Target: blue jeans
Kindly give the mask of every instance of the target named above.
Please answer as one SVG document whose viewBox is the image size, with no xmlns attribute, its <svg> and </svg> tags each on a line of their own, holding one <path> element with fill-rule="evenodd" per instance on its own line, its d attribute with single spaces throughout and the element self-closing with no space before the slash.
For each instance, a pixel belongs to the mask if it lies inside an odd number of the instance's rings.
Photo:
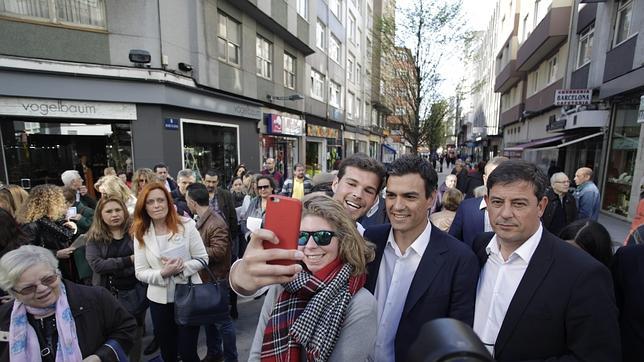
<svg viewBox="0 0 644 362">
<path fill-rule="evenodd" d="M 225 362 L 232 362 L 237 361 L 238 356 L 236 346 L 236 334 L 235 327 L 229 315 L 226 315 L 225 317 L 211 325 L 204 325 L 207 343 L 207 356 L 216 356 L 222 354 L 222 338 L 223 340 L 223 353 Z M 229 291 L 227 282 L 220 282 L 219 284 L 222 290 L 225 294 L 230 293 Z M 224 300 L 228 300 L 227 296 L 224 295 Z"/>
</svg>

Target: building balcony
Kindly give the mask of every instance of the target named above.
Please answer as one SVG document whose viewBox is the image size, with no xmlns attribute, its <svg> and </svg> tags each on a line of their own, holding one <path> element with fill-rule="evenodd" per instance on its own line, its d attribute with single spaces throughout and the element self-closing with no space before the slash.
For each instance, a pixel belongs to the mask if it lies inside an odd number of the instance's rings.
<svg viewBox="0 0 644 362">
<path fill-rule="evenodd" d="M 503 93 L 507 92 L 510 88 L 519 82 L 523 76 L 524 72 L 517 71 L 516 66 L 516 60 L 511 60 L 498 74 L 495 80 L 494 91 L 496 92 Z"/>
<path fill-rule="evenodd" d="M 515 122 L 521 119 L 524 108 L 524 103 L 520 103 L 515 106 L 505 111 L 500 113 L 499 127 L 503 127 L 510 124 Z"/>
<path fill-rule="evenodd" d="M 532 69 L 544 60 L 567 39 L 570 21 L 571 7 L 559 7 L 557 8 L 552 8 L 523 43 L 518 50 L 517 55 L 517 69 L 520 71 L 527 71 Z"/>
<path fill-rule="evenodd" d="M 584 89 L 588 87 L 588 83 L 590 64 L 592 63 L 588 63 L 583 66 L 572 72 L 571 79 L 571 88 L 576 89 Z"/>
<path fill-rule="evenodd" d="M 555 95 L 555 91 L 562 88 L 563 79 L 559 79 L 553 83 L 529 97 L 526 98 L 525 103 L 525 110 L 529 112 L 540 112 L 545 110 L 554 106 Z"/>
<path fill-rule="evenodd" d="M 603 81 L 604 83 L 623 75 L 633 70 L 634 60 L 638 35 L 636 34 L 629 39 L 624 41 L 623 42 L 606 53 L 606 58 L 603 77 Z"/>
</svg>

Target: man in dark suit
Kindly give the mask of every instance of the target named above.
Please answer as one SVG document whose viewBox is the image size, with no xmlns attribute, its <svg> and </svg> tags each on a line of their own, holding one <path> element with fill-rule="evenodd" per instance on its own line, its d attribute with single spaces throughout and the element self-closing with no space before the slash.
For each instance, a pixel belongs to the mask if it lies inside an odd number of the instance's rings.
<svg viewBox="0 0 644 362">
<path fill-rule="evenodd" d="M 449 234 L 471 246 L 474 239 L 480 233 L 492 230 L 488 219 L 486 210 L 487 206 L 483 197 L 471 198 L 463 200 L 459 206 L 453 221 L 450 227 Z M 484 167 L 483 183 L 485 186 L 488 175 L 501 163 L 508 160 L 508 157 L 499 156 L 491 159 Z"/>
<path fill-rule="evenodd" d="M 552 360 L 615 361 L 621 361 L 619 331 L 613 285 L 609 271 L 591 256 L 556 237 L 543 228 L 540 219 L 548 202 L 545 192 L 547 180 L 542 171 L 533 164 L 522 160 L 510 160 L 499 165 L 487 178 L 488 193 L 486 200 L 490 220 L 494 233 L 483 234 L 475 239 L 474 248 L 483 264 L 476 296 L 474 331 L 493 354 L 496 361 Z"/>
<path fill-rule="evenodd" d="M 562 172 L 557 172 L 552 175 L 550 179 L 550 188 L 546 188 L 546 195 L 548 198 L 548 203 L 542 217 L 542 223 L 544 227 L 554 235 L 559 235 L 560 231 L 567 225 L 576 220 L 577 216 L 577 207 L 575 198 L 568 192 L 570 184 L 568 176 Z"/>
<path fill-rule="evenodd" d="M 379 325 L 374 356 L 377 361 L 406 361 L 410 345 L 416 338 L 421 326 L 428 321 L 438 318 L 448 317 L 457 319 L 472 325 L 474 300 L 479 271 L 475 255 L 467 246 L 435 227 L 429 222 L 427 211 L 431 208 L 436 193 L 437 175 L 431 164 L 419 156 L 405 155 L 392 162 L 388 175 L 385 201 L 387 214 L 391 223 L 370 228 L 365 231 L 364 238 L 376 243 L 376 258 L 368 267 L 368 278 L 365 287 L 373 293 L 378 303 Z"/>
</svg>

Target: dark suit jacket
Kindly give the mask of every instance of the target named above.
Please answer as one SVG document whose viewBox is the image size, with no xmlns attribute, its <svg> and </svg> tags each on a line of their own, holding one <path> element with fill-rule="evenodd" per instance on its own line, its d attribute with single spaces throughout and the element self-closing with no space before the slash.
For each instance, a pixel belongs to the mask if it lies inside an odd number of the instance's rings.
<svg viewBox="0 0 644 362">
<path fill-rule="evenodd" d="M 512 299 L 495 343 L 495 361 L 511 361 L 542 360 L 555 361 L 621 361 L 619 330 L 617 319 L 617 312 L 611 276 L 605 266 L 597 261 L 588 254 L 556 237 L 544 228 L 542 237 L 533 255 L 522 279 Z M 483 233 L 474 241 L 474 249 L 482 265 L 487 261 L 486 248 L 494 233 Z"/>
<path fill-rule="evenodd" d="M 471 246 L 476 236 L 485 231 L 485 224 L 484 219 L 485 215 L 485 211 L 480 209 L 481 197 L 477 198 L 472 198 L 463 200 L 457 209 L 456 214 L 449 231 L 449 234 Z"/>
<path fill-rule="evenodd" d="M 432 225 L 429 244 L 422 257 L 406 298 L 405 304 L 396 335 L 395 344 L 396 361 L 406 361 L 406 355 L 411 345 L 415 340 L 423 324 L 433 319 L 446 317 L 458 319 L 470 325 L 473 325 L 475 296 L 479 273 L 479 269 L 476 257 L 469 248 L 444 232 Z M 374 293 L 379 270 L 391 225 L 385 224 L 367 229 L 364 234 L 366 239 L 376 244 L 376 259 L 368 265 L 368 274 L 365 288 Z"/>
<path fill-rule="evenodd" d="M 615 255 L 613 266 L 613 274 L 617 304 L 620 312 L 619 320 L 622 342 L 623 361 L 628 362 L 641 362 L 644 356 L 644 245 L 633 245 L 620 248 Z"/>
</svg>

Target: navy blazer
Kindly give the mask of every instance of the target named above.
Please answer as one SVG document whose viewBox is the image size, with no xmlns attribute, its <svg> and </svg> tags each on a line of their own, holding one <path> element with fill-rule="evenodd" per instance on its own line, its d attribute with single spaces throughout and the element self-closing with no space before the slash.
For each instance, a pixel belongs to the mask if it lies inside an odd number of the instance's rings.
<svg viewBox="0 0 644 362">
<path fill-rule="evenodd" d="M 406 355 L 411 345 L 415 340 L 423 324 L 433 319 L 447 317 L 460 320 L 471 326 L 473 324 L 476 287 L 480 270 L 476 257 L 469 247 L 432 225 L 429 243 L 423 255 L 408 292 L 396 335 L 395 342 L 396 361 L 406 361 Z M 364 238 L 376 244 L 376 256 L 374 261 L 368 264 L 368 273 L 365 288 L 374 293 L 381 262 L 391 227 L 389 224 L 370 227 L 364 234 Z"/>
<path fill-rule="evenodd" d="M 620 312 L 619 321 L 621 331 L 623 360 L 625 362 L 641 362 L 644 356 L 644 245 L 633 245 L 620 248 L 615 255 L 614 262 L 612 267 L 617 303 Z"/>
<path fill-rule="evenodd" d="M 617 312 L 611 275 L 607 268 L 584 251 L 563 241 L 544 229 L 542 237 L 533 255 L 509 306 L 495 343 L 495 360 L 499 362 L 510 361 L 542 360 L 555 361 L 621 361 L 619 330 L 617 319 Z M 485 250 L 494 233 L 483 233 L 475 239 L 473 246 L 482 266 L 487 260 L 488 256 Z"/>
<path fill-rule="evenodd" d="M 449 234 L 471 246 L 476 236 L 485 231 L 485 224 L 484 220 L 485 214 L 485 210 L 480 210 L 480 205 L 482 197 L 470 198 L 462 201 L 457 210 L 453 221 L 449 230 Z"/>
</svg>

